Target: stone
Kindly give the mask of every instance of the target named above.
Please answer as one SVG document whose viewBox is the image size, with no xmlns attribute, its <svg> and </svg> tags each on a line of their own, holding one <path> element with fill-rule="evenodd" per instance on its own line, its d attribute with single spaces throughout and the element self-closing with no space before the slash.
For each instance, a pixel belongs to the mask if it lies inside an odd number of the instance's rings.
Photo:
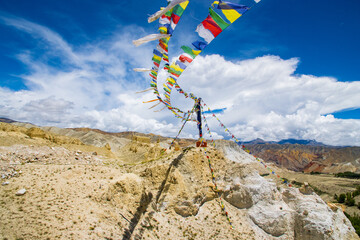
<svg viewBox="0 0 360 240">
<path fill-rule="evenodd" d="M 2 184 L 3 186 L 8 185 L 9 185 L 9 182 L 3 182 Z"/>
<path fill-rule="evenodd" d="M 104 147 L 106 149 L 109 151 L 111 151 L 111 147 L 109 143 L 106 143 Z"/>
<path fill-rule="evenodd" d="M 20 196 L 24 195 L 26 193 L 26 189 L 21 189 L 14 195 Z"/>
<path fill-rule="evenodd" d="M 214 191 L 210 190 L 206 192 L 204 197 L 203 198 L 202 203 L 204 203 L 212 200 L 216 198 L 217 196 L 217 195 Z"/>
<path fill-rule="evenodd" d="M 308 195 L 298 194 L 294 202 L 294 209 L 297 213 L 295 217 L 295 235 L 298 237 L 295 239 L 310 239 L 314 240 L 333 239 L 359 239 L 357 238 L 352 238 L 345 236 L 352 233 L 348 232 L 352 227 L 350 222 L 342 212 L 343 211 L 338 210 L 334 212 L 327 204 L 325 204 L 319 196 L 315 194 Z M 334 229 L 338 229 L 335 232 Z"/>
<path fill-rule="evenodd" d="M 238 208 L 250 208 L 253 204 L 252 198 L 249 191 L 244 185 L 240 184 L 238 184 L 230 186 L 230 189 L 224 192 L 225 197 L 224 198 L 225 200 L 234 206 Z"/>
<path fill-rule="evenodd" d="M 249 216 L 252 221 L 259 227 L 267 233 L 275 237 L 278 237 L 288 232 L 288 233 L 293 232 L 294 222 L 294 217 L 295 211 L 288 207 L 285 203 L 280 201 L 278 202 L 274 202 L 270 203 L 270 202 L 263 201 L 254 206 L 249 209 Z"/>
<path fill-rule="evenodd" d="M 194 216 L 198 213 L 199 209 L 199 207 L 191 202 L 189 201 L 184 201 L 182 202 L 177 204 L 174 208 L 175 212 L 180 215 L 184 217 Z"/>
</svg>

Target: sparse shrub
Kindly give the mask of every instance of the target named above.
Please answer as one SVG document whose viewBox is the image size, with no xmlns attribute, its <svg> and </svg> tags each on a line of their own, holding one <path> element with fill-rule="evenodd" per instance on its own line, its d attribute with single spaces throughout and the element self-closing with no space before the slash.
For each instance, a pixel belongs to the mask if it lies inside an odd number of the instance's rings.
<svg viewBox="0 0 360 240">
<path fill-rule="evenodd" d="M 344 172 L 342 173 L 338 173 L 334 175 L 337 177 L 347 178 L 354 179 L 358 179 L 360 178 L 360 174 L 355 173 L 351 172 Z"/>
<path fill-rule="evenodd" d="M 353 193 L 349 192 L 347 193 L 346 194 L 346 199 L 349 200 L 352 198 L 352 194 Z"/>
<path fill-rule="evenodd" d="M 345 201 L 345 204 L 349 206 L 354 206 L 355 205 L 355 201 L 352 197 L 351 199 Z"/>
<path fill-rule="evenodd" d="M 314 186 L 309 184 L 309 185 L 315 192 L 315 193 L 319 195 L 319 196 L 326 193 L 327 192 L 325 192 L 318 188 Z"/>
<path fill-rule="evenodd" d="M 343 193 L 341 193 L 338 198 L 338 202 L 340 203 L 344 203 L 346 198 L 346 195 Z"/>
<path fill-rule="evenodd" d="M 291 183 L 294 185 L 299 186 L 297 187 L 301 187 L 303 183 L 293 180 Z"/>
<path fill-rule="evenodd" d="M 353 193 L 349 192 L 347 194 L 346 192 L 346 197 L 345 204 L 349 206 L 353 206 L 355 205 L 355 201 L 352 196 L 352 194 Z"/>
<path fill-rule="evenodd" d="M 353 192 L 352 191 L 352 196 L 355 197 L 359 195 L 360 195 L 360 191 L 358 189 L 356 190 Z"/>
</svg>

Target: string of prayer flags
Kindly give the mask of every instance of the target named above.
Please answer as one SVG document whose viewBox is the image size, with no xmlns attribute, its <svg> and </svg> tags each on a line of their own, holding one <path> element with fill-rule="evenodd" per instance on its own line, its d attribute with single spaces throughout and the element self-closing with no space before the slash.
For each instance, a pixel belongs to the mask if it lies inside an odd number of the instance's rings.
<svg viewBox="0 0 360 240">
<path fill-rule="evenodd" d="M 159 18 L 158 34 L 151 34 L 143 38 L 133 41 L 137 46 L 146 42 L 154 40 L 158 40 L 158 44 L 154 50 L 153 61 L 153 67 L 150 71 L 151 80 L 150 85 L 154 90 L 153 91 L 159 101 L 176 115 L 174 116 L 182 119 L 184 111 L 182 111 L 171 104 L 171 92 L 174 87 L 179 93 L 183 94 L 185 98 L 189 97 L 195 101 L 198 99 L 194 94 L 185 92 L 177 83 L 177 80 L 189 64 L 205 49 L 208 44 L 224 30 L 231 25 L 234 21 L 245 13 L 251 7 L 222 1 L 215 1 L 210 5 L 208 16 L 197 26 L 196 31 L 199 35 L 199 39 L 195 41 L 190 45 L 184 45 L 180 48 L 184 51 L 172 64 L 169 64 L 168 45 L 174 31 L 189 3 L 189 0 L 174 0 L 169 2 L 167 7 L 163 8 L 148 18 L 149 23 Z M 158 70 L 163 60 L 165 63 L 163 68 L 167 73 L 166 82 L 164 88 L 164 98 L 160 95 L 157 84 Z M 260 1 L 254 0 L 255 4 Z M 139 71 L 145 71 L 145 69 L 141 70 L 137 69 Z"/>
<path fill-rule="evenodd" d="M 173 32 L 189 2 L 188 0 L 174 0 L 169 2 L 167 7 L 164 8 L 149 17 L 148 21 L 151 22 L 159 18 L 159 34 L 151 34 L 143 38 L 133 41 L 134 45 L 138 46 L 144 43 L 155 40 L 159 40 L 158 44 L 153 52 L 154 54 L 152 59 L 153 63 L 153 66 L 149 75 L 152 79 L 150 85 L 159 102 L 164 104 L 175 113 L 176 117 L 178 117 L 177 112 L 181 112 L 180 110 L 170 105 L 170 90 L 168 93 L 168 98 L 165 96 L 166 99 L 162 99 L 158 90 L 157 80 L 158 74 L 158 70 L 163 59 L 165 63 L 164 69 L 167 71 L 170 71 L 168 51 L 168 43 L 171 37 L 172 32 Z M 172 72 L 173 70 L 175 74 L 180 70 L 172 67 Z M 157 100 L 152 100 L 143 103 L 153 102 Z"/>
<path fill-rule="evenodd" d="M 214 189 L 217 194 L 220 201 L 220 205 L 223 212 L 224 212 L 228 222 L 229 222 L 231 230 L 232 228 L 233 230 L 233 225 L 228 213 L 226 210 L 223 200 L 221 196 L 221 194 L 218 188 L 215 175 L 212 166 L 210 158 L 207 153 L 207 149 L 208 148 L 204 147 L 204 151 L 205 157 L 206 157 L 208 161 L 208 165 L 210 170 L 211 176 L 212 181 L 214 185 Z M 201 140 L 200 146 L 204 145 L 203 144 L 204 139 L 202 137 Z M 201 104 L 200 105 L 201 107 Z"/>
<path fill-rule="evenodd" d="M 179 61 L 188 64 L 192 62 L 211 41 L 215 38 L 224 30 L 228 27 L 237 19 L 245 13 L 250 8 L 244 5 L 240 5 L 221 1 L 214 1 L 211 8 L 209 8 L 209 13 L 206 19 L 201 22 L 197 27 L 196 31 L 199 35 L 200 39 L 192 43 L 193 48 L 186 46 L 181 47 L 184 53 L 179 56 Z M 195 102 L 197 99 L 197 97 L 191 93 L 187 94 L 184 90 L 179 87 L 175 89 L 186 97 L 190 96 Z M 180 75 L 178 74 L 174 76 L 176 76 L 176 82 Z M 171 91 L 173 86 L 169 86 Z M 169 100 L 171 107 L 171 97 Z M 175 86 L 178 86 L 177 81 Z M 172 71 L 171 74 L 175 74 Z M 219 13 L 216 11 L 218 9 Z"/>
<path fill-rule="evenodd" d="M 233 225 L 228 213 L 225 208 L 221 195 L 218 189 L 215 176 L 213 167 L 212 166 L 210 158 L 207 154 L 207 149 L 208 148 L 204 147 L 204 151 L 206 158 L 207 158 L 209 167 L 211 174 L 212 181 L 214 185 L 215 191 L 218 195 L 220 201 L 220 205 L 222 210 L 226 216 L 227 219 L 230 225 L 231 229 L 233 229 Z M 202 116 L 204 120 L 206 130 L 207 130 L 211 140 L 211 144 L 212 143 L 214 147 L 216 147 L 215 142 L 213 139 L 210 129 L 208 125 L 206 117 L 202 114 Z M 203 112 L 203 107 L 200 101 L 200 105 L 199 103 L 202 112 Z M 204 140 L 202 137 L 200 146 Z"/>
<path fill-rule="evenodd" d="M 208 44 L 224 30 L 230 26 L 230 25 L 252 7 L 223 1 L 215 1 L 210 5 L 208 16 L 197 26 L 196 31 L 198 33 L 199 39 L 195 41 L 190 45 L 184 45 L 180 48 L 184 51 L 172 64 L 169 64 L 168 45 L 174 31 L 189 3 L 189 0 L 174 0 L 168 1 L 168 5 L 149 17 L 148 22 L 159 19 L 158 34 L 151 34 L 133 42 L 137 46 L 149 41 L 158 40 L 158 44 L 154 50 L 154 54 L 152 58 L 153 66 L 149 74 L 151 78 L 150 85 L 159 102 L 163 103 L 169 110 L 174 113 L 175 117 L 182 119 L 185 112 L 172 105 L 171 100 L 171 93 L 174 86 L 178 93 L 184 94 L 185 99 L 189 97 L 195 101 L 198 99 L 193 93 L 187 93 L 178 85 L 177 81 L 188 65 L 205 49 Z M 163 93 L 164 97 L 160 96 L 157 83 L 158 73 L 162 60 L 165 63 L 163 68 L 167 74 L 165 85 L 163 85 Z M 254 4 L 258 3 L 261 0 L 254 0 Z M 137 71 L 143 71 L 139 69 Z"/>
</svg>

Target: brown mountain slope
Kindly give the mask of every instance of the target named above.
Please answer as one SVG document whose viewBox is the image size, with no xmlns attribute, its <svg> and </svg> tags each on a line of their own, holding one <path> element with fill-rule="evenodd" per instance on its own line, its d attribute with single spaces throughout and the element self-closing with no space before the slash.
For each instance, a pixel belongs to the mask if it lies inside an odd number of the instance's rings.
<svg viewBox="0 0 360 240">
<path fill-rule="evenodd" d="M 342 147 L 320 146 L 311 146 L 295 144 L 250 144 L 245 146 L 255 155 L 269 162 L 272 162 L 281 167 L 296 171 L 333 173 L 347 171 L 356 172 L 360 172 L 360 147 Z"/>
<path fill-rule="evenodd" d="M 117 137 L 129 139 L 130 140 L 135 136 L 147 137 L 151 139 L 152 142 L 161 141 L 165 141 L 171 139 L 171 138 L 158 135 L 150 133 L 151 134 L 146 134 L 132 131 L 120 132 L 112 133 L 114 132 L 106 132 L 98 129 L 84 128 L 70 128 L 73 130 L 81 132 L 88 132 L 92 131 L 98 133 L 106 135 L 109 135 Z M 195 144 L 196 140 L 192 139 L 186 139 L 182 138 L 177 140 L 178 144 L 182 147 L 183 147 Z"/>
</svg>

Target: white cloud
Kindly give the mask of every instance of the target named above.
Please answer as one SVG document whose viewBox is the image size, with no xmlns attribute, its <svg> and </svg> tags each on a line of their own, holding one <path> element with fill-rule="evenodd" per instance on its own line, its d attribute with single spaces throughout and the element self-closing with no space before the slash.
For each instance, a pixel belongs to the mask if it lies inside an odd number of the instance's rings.
<svg viewBox="0 0 360 240">
<path fill-rule="evenodd" d="M 33 58 L 34 53 L 25 49 L 16 56 L 32 71 L 21 76 L 29 89 L 16 92 L 0 87 L 0 115 L 22 121 L 26 121 L 41 125 L 54 125 L 62 127 L 88 127 L 97 128 L 107 131 L 130 131 L 150 132 L 170 136 L 176 135 L 182 123 L 167 110 L 157 113 L 147 109 L 153 104 L 143 104 L 142 101 L 154 99 L 153 93 L 135 94 L 135 92 L 147 88 L 149 79 L 147 75 L 132 72 L 132 67 L 147 67 L 151 64 L 152 50 L 150 44 L 136 48 L 130 42 L 140 36 L 137 26 L 128 26 L 113 36 L 84 46 L 73 46 L 49 28 L 19 18 L 9 17 L 1 17 L 4 23 L 28 34 L 42 42 L 44 56 L 40 58 Z M 199 56 L 185 72 L 179 80 L 180 85 L 203 99 L 212 109 L 227 107 L 226 111 L 219 116 L 226 126 L 240 139 L 249 140 L 259 137 L 268 140 L 278 140 L 286 138 L 314 139 L 328 144 L 341 145 L 360 145 L 360 126 L 360 120 L 342 120 L 326 114 L 348 108 L 360 108 L 360 82 L 338 82 L 335 78 L 293 74 L 300 60 L 294 58 L 286 60 L 276 56 L 266 56 L 233 63 L 216 54 L 203 57 Z M 214 138 L 222 138 L 226 135 L 216 120 L 208 116 L 208 122 Z M 187 110 L 194 103 L 175 93 L 173 97 L 174 104 Z M 196 123 L 188 123 L 180 137 L 197 137 Z M 48 63 L 51 58 L 60 58 L 59 66 Z"/>
<path fill-rule="evenodd" d="M 348 108 L 360 108 L 360 82 L 338 82 L 335 78 L 293 74 L 299 61 L 295 58 L 284 60 L 276 56 L 266 56 L 238 62 L 230 62 L 217 55 L 199 57 L 183 76 L 179 83 L 184 88 L 203 98 L 206 103 L 214 108 L 228 108 L 221 117 L 228 128 L 239 137 L 245 140 L 251 140 L 258 137 L 268 140 L 278 140 L 286 138 L 294 138 L 315 139 L 329 144 L 340 145 L 360 145 L 360 137 L 353 133 L 360 131 L 360 120 L 348 120 L 336 119 L 331 115 L 326 114 Z M 216 131 L 222 131 L 218 127 Z"/>
</svg>

